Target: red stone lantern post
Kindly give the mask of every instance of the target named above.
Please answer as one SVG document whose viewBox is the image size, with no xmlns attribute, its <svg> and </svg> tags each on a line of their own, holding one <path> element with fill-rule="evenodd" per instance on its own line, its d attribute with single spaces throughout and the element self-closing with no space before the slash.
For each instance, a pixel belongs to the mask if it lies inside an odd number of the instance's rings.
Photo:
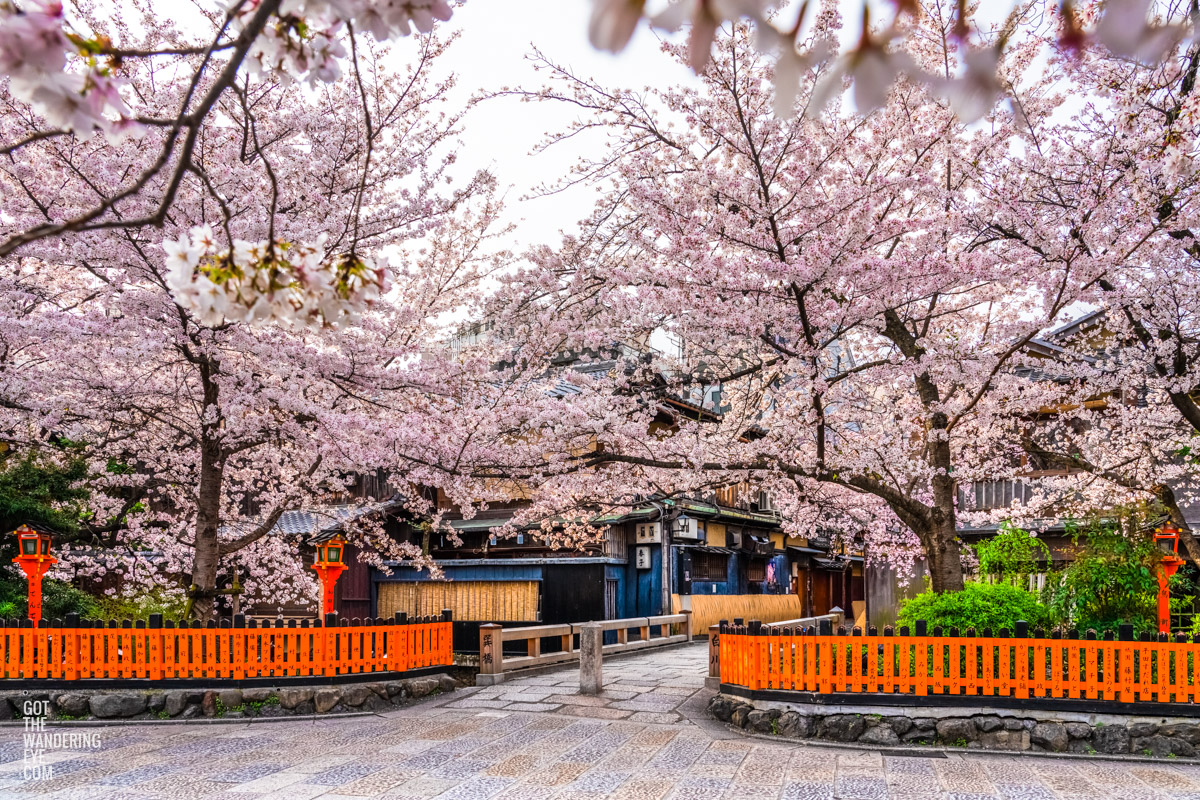
<svg viewBox="0 0 1200 800">
<path fill-rule="evenodd" d="M 1180 530 L 1169 521 L 1161 528 L 1156 529 L 1155 534 L 1156 545 L 1164 552 L 1161 564 L 1162 568 L 1158 576 L 1159 583 L 1158 604 L 1158 624 L 1160 633 L 1170 633 L 1169 580 L 1185 561 L 1177 556 Z"/>
<path fill-rule="evenodd" d="M 347 568 L 343 561 L 346 542 L 340 535 L 335 535 L 333 538 L 316 546 L 316 560 L 312 567 L 318 574 L 322 583 L 322 616 L 335 613 L 334 604 L 334 596 L 335 586 L 338 578 Z"/>
<path fill-rule="evenodd" d="M 18 556 L 12 560 L 21 567 L 28 580 L 28 615 L 36 627 L 40 624 L 42 595 L 41 588 L 42 579 L 51 566 L 58 561 L 50 555 L 51 534 L 45 531 L 35 530 L 27 525 L 23 525 L 14 532 L 18 539 Z"/>
</svg>

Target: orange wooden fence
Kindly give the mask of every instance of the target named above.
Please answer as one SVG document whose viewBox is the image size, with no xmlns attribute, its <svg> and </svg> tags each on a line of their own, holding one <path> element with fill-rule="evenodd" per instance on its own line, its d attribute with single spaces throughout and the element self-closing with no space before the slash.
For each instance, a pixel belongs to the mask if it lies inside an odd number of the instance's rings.
<svg viewBox="0 0 1200 800">
<path fill-rule="evenodd" d="M 272 677 L 331 676 L 356 673 L 401 671 L 452 664 L 452 636 L 449 615 L 405 621 L 355 620 L 346 625 L 290 624 L 235 626 L 229 619 L 207 627 L 149 627 L 124 621 L 121 627 L 80 626 L 0 627 L 0 677 L 12 679 L 239 679 Z"/>
<path fill-rule="evenodd" d="M 1183 641 L 1116 640 L 1091 638 L 1015 638 L 981 637 L 821 635 L 764 627 L 751 634 L 746 627 L 722 627 L 720 645 L 720 682 L 756 690 L 789 690 L 824 694 L 835 693 L 905 694 L 919 696 L 955 695 L 989 697 L 1080 699 L 1124 702 L 1200 702 L 1198 676 L 1200 644 Z"/>
</svg>

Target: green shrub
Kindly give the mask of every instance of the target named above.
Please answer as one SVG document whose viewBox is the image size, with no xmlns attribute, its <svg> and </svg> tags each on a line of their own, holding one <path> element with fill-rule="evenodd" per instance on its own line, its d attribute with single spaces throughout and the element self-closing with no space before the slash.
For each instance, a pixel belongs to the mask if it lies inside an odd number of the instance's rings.
<svg viewBox="0 0 1200 800">
<path fill-rule="evenodd" d="M 98 611 L 97 599 L 92 595 L 63 581 L 46 579 L 43 583 L 43 591 L 42 608 L 43 618 L 48 620 L 64 618 L 68 613 L 76 613 L 82 618 L 96 618 Z"/>
<path fill-rule="evenodd" d="M 1116 629 L 1123 623 L 1132 624 L 1135 632 L 1156 630 L 1158 582 L 1157 573 L 1161 555 L 1151 539 L 1145 536 L 1125 536 L 1115 524 L 1096 522 L 1087 528 L 1087 543 L 1068 567 L 1048 580 L 1042 595 L 1058 623 L 1083 630 L 1094 629 L 1099 632 Z"/>
<path fill-rule="evenodd" d="M 130 597 L 119 596 L 102 598 L 97 601 L 100 619 L 114 619 L 147 620 L 151 614 L 161 614 L 164 619 L 178 621 L 185 620 L 186 598 L 156 588 L 148 592 Z"/>
<path fill-rule="evenodd" d="M 87 475 L 86 463 L 82 458 L 68 457 L 63 464 L 49 458 L 43 458 L 31 451 L 18 454 L 8 451 L 0 455 L 0 529 L 5 534 L 23 524 L 36 524 L 59 533 L 71 533 L 77 529 L 79 518 L 86 513 L 85 506 L 89 493 L 79 484 Z M 0 544 L 0 558 L 10 550 L 15 551 L 15 538 L 6 536 Z"/>
<path fill-rule="evenodd" d="M 1051 553 L 1044 541 L 1007 521 L 1002 522 L 997 534 L 976 544 L 974 548 L 978 561 L 978 570 L 981 575 L 996 576 L 1011 582 L 1012 578 L 1040 572 L 1042 563 L 1050 563 Z"/>
<path fill-rule="evenodd" d="M 47 578 L 43 580 L 42 617 L 46 620 L 60 619 L 71 613 L 76 613 L 82 618 L 95 618 L 98 610 L 96 598 L 66 582 Z M 14 568 L 0 568 L 0 619 L 22 619 L 28 616 L 28 584 L 24 576 Z"/>
<path fill-rule="evenodd" d="M 1035 594 L 1010 584 L 967 583 L 961 592 L 923 592 L 905 601 L 900 610 L 898 623 L 914 629 L 917 620 L 926 620 L 930 631 L 938 625 L 944 629 L 957 628 L 960 634 L 975 627 L 977 634 L 987 627 L 995 631 L 1001 628 L 1013 629 L 1017 621 L 1026 621 L 1031 629 L 1048 626 L 1050 622 L 1049 610 L 1039 602 Z"/>
</svg>

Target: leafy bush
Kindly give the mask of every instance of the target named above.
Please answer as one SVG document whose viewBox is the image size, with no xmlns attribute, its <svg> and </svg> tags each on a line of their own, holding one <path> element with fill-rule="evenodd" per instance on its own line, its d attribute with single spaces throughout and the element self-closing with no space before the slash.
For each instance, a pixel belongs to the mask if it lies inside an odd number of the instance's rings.
<svg viewBox="0 0 1200 800">
<path fill-rule="evenodd" d="M 1149 537 L 1125 536 L 1115 524 L 1095 523 L 1088 528 L 1086 545 L 1067 568 L 1047 581 L 1043 597 L 1058 623 L 1082 630 L 1093 629 L 1099 632 L 1117 629 L 1121 623 L 1132 623 L 1135 633 L 1156 629 L 1158 583 L 1157 572 L 1161 554 Z"/>
<path fill-rule="evenodd" d="M 1051 553 L 1044 541 L 1006 520 L 1001 525 L 997 534 L 976 544 L 975 549 L 980 575 L 995 576 L 1007 578 L 1041 572 L 1041 562 L 1051 562 Z"/>
<path fill-rule="evenodd" d="M 1031 629 L 1049 626 L 1051 617 L 1048 609 L 1039 602 L 1036 595 L 1024 589 L 1005 583 L 967 583 L 961 592 L 923 592 L 905 601 L 900 610 L 898 623 L 913 629 L 917 620 L 926 620 L 930 631 L 937 625 L 944 629 L 955 628 L 962 634 L 969 628 L 974 628 L 979 635 L 986 627 L 995 631 L 1001 628 L 1013 629 L 1017 621 L 1026 621 Z"/>
<path fill-rule="evenodd" d="M 60 533 L 70 533 L 76 529 L 80 515 L 84 513 L 84 504 L 90 493 L 78 485 L 87 475 L 86 463 L 81 459 L 71 459 L 64 465 L 28 453 L 19 457 L 11 455 L 0 459 L 0 528 L 5 533 L 27 523 L 40 525 Z M 7 537 L 3 545 L 7 548 L 11 537 Z"/>
<path fill-rule="evenodd" d="M 186 599 L 181 596 L 171 595 L 160 589 L 155 589 L 145 593 L 129 597 L 118 596 L 101 598 L 97 600 L 99 619 L 114 619 L 147 620 L 151 614 L 161 614 L 164 619 L 179 621 L 185 619 Z"/>
<path fill-rule="evenodd" d="M 42 581 L 42 615 L 45 620 L 62 618 L 71 613 L 79 614 L 81 618 L 95 618 L 98 614 L 97 598 L 65 582 L 47 578 Z M 28 584 L 23 575 L 13 568 L 0 569 L 0 619 L 25 619 L 28 615 Z"/>
<path fill-rule="evenodd" d="M 96 618 L 99 614 L 96 598 L 66 582 L 48 579 L 43 581 L 42 615 L 47 620 L 64 618 L 68 613 L 76 613 L 82 618 Z"/>
</svg>

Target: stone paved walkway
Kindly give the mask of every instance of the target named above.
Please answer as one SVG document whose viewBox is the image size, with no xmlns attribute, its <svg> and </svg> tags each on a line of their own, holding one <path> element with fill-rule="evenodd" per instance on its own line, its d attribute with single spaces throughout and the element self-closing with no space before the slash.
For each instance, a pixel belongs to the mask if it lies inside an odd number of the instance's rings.
<svg viewBox="0 0 1200 800">
<path fill-rule="evenodd" d="M 48 781 L 22 778 L 22 731 L 0 728 L 0 798 L 87 800 L 348 800 L 352 798 L 471 800 L 824 800 L 982 800 L 987 799 L 1200 800 L 1200 766 L 954 753 L 947 758 L 887 756 L 878 753 L 744 738 L 705 716 L 704 706 L 711 693 L 702 688 L 707 651 L 702 645 L 650 653 L 605 665 L 607 695 L 598 699 L 577 695 L 577 672 L 568 669 L 488 688 L 457 692 L 402 710 L 352 719 L 211 725 L 121 726 L 85 730 L 100 733 L 100 749 L 56 751 L 51 757 L 56 775 Z"/>
</svg>

